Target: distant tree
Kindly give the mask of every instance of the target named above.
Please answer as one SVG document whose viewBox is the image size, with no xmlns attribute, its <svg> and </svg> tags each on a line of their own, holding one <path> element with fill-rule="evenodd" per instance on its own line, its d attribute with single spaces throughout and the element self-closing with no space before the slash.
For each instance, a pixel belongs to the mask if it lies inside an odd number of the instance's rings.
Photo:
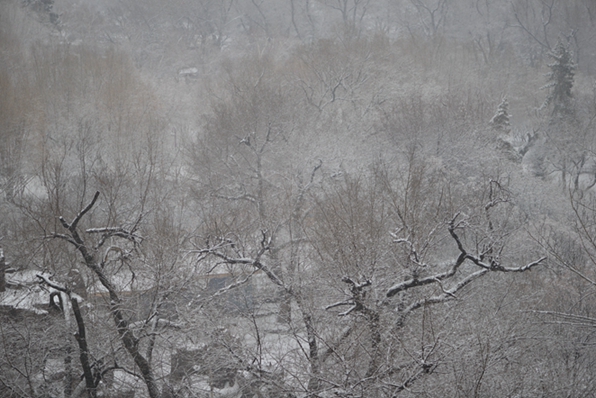
<svg viewBox="0 0 596 398">
<path fill-rule="evenodd" d="M 580 176 L 584 174 L 593 174 L 587 164 L 589 157 L 587 151 L 590 145 L 586 134 L 577 116 L 572 91 L 576 67 L 570 47 L 570 36 L 564 40 L 560 38 L 554 49 L 547 54 L 554 61 L 549 65 L 550 71 L 547 75 L 547 84 L 541 88 L 548 90 L 548 94 L 541 108 L 550 110 L 547 120 L 547 126 L 545 130 L 547 141 L 545 148 L 547 152 L 546 158 L 550 164 L 549 174 L 555 173 L 561 176 L 562 187 L 564 191 L 570 188 L 569 183 L 573 183 L 572 187 L 575 191 L 580 188 Z"/>
<path fill-rule="evenodd" d="M 420 25 L 422 26 L 426 34 L 431 37 L 435 37 L 445 26 L 445 22 L 448 11 L 449 2 L 445 0 L 428 1 L 416 0 L 409 0 L 416 9 L 418 16 Z"/>
<path fill-rule="evenodd" d="M 323 0 L 321 3 L 330 8 L 341 13 L 343 24 L 347 27 L 358 30 L 357 28 L 364 18 L 367 11 L 367 7 L 371 0 Z"/>
<path fill-rule="evenodd" d="M 552 28 L 554 23 L 553 19 L 557 18 L 556 9 L 557 0 L 545 1 L 523 0 L 511 1 L 511 6 L 512 16 L 516 22 L 510 26 L 520 29 L 526 37 L 530 43 L 539 45 L 536 49 L 529 48 L 527 52 L 530 58 L 530 65 L 535 66 L 541 62 L 545 51 L 551 50 Z"/>
<path fill-rule="evenodd" d="M 574 111 L 573 107 L 571 90 L 573 85 L 576 66 L 573 60 L 573 55 L 568 45 L 561 40 L 559 40 L 554 49 L 548 53 L 548 56 L 553 59 L 552 63 L 548 65 L 551 71 L 547 76 L 549 82 L 541 89 L 548 89 L 549 93 L 542 107 L 544 108 L 552 106 L 552 120 L 554 121 L 558 118 L 566 118 L 573 115 Z"/>
<path fill-rule="evenodd" d="M 499 132 L 508 133 L 511 131 L 510 122 L 510 116 L 508 110 L 509 106 L 507 98 L 504 98 L 499 105 L 496 113 L 490 121 L 489 123 L 491 127 L 492 127 Z"/>
</svg>

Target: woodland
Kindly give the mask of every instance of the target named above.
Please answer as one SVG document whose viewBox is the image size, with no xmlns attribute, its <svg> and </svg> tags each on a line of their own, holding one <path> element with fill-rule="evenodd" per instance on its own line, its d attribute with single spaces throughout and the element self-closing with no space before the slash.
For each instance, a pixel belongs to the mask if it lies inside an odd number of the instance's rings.
<svg viewBox="0 0 596 398">
<path fill-rule="evenodd" d="M 0 397 L 240 398 L 489 397 L 594 397 L 596 393 L 596 267 L 596 2 L 590 0 L 173 0 L 0 0 Z"/>
</svg>

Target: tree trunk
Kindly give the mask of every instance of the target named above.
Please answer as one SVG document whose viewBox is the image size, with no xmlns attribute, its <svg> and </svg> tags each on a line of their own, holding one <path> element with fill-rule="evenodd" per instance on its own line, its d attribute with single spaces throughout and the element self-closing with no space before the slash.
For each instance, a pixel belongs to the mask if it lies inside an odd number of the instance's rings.
<svg viewBox="0 0 596 398">
<path fill-rule="evenodd" d="M 6 266 L 4 254 L 2 248 L 0 248 L 0 292 L 4 292 L 6 289 L 6 283 L 5 272 Z"/>
<path fill-rule="evenodd" d="M 66 352 L 64 359 L 64 367 L 65 371 L 64 380 L 64 397 L 69 398 L 73 395 L 73 377 L 72 354 L 72 346 L 70 341 L 68 341 L 65 348 Z"/>
<path fill-rule="evenodd" d="M 97 396 L 97 385 L 93 375 L 93 371 L 90 363 L 89 352 L 86 337 L 86 330 L 83 318 L 76 298 L 70 297 L 72 307 L 75 317 L 77 325 L 77 331 L 74 335 L 79 347 L 80 362 L 83 368 L 83 372 L 87 391 L 89 397 L 93 398 Z"/>
<path fill-rule="evenodd" d="M 303 318 L 306 329 L 309 348 L 309 360 L 311 369 L 310 370 L 310 376 L 308 384 L 308 391 L 310 395 L 315 394 L 319 389 L 320 385 L 319 381 L 320 377 L 320 368 L 318 352 L 318 348 L 315 331 L 313 326 L 313 322 L 311 316 L 303 313 Z"/>
<path fill-rule="evenodd" d="M 371 310 L 367 308 L 365 312 L 366 317 L 369 325 L 371 336 L 371 356 L 365 378 L 374 376 L 377 371 L 379 367 L 380 352 L 381 336 L 379 329 L 379 325 L 380 319 L 379 314 L 375 311 Z"/>
</svg>

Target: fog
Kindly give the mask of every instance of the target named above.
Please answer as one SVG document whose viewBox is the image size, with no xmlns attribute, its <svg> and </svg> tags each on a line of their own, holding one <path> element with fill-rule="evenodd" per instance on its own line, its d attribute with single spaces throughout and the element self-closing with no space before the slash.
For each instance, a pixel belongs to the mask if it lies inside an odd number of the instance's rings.
<svg viewBox="0 0 596 398">
<path fill-rule="evenodd" d="M 0 397 L 251 397 L 493 397 L 591 396 L 596 394 L 594 345 L 596 270 L 596 122 L 596 4 L 591 0 L 191 0 L 108 0 L 89 2 L 66 0 L 2 0 L 0 12 Z"/>
</svg>

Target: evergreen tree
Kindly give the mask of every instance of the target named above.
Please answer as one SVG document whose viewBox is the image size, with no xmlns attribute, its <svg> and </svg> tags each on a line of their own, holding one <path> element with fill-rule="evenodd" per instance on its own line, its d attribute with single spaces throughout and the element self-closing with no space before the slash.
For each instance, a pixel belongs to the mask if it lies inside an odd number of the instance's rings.
<svg viewBox="0 0 596 398">
<path fill-rule="evenodd" d="M 489 124 L 496 130 L 500 132 L 507 133 L 511 132 L 510 121 L 510 116 L 508 112 L 508 108 L 509 106 L 507 98 L 504 98 L 499 105 L 496 113 L 490 121 Z"/>
<path fill-rule="evenodd" d="M 543 109 L 552 105 L 552 115 L 553 119 L 570 117 L 574 113 L 571 90 L 573 86 L 575 72 L 576 66 L 573 60 L 573 55 L 568 46 L 559 40 L 554 49 L 547 55 L 554 60 L 548 65 L 551 71 L 547 76 L 549 82 L 541 89 L 548 89 L 549 93 L 542 107 Z"/>
</svg>

